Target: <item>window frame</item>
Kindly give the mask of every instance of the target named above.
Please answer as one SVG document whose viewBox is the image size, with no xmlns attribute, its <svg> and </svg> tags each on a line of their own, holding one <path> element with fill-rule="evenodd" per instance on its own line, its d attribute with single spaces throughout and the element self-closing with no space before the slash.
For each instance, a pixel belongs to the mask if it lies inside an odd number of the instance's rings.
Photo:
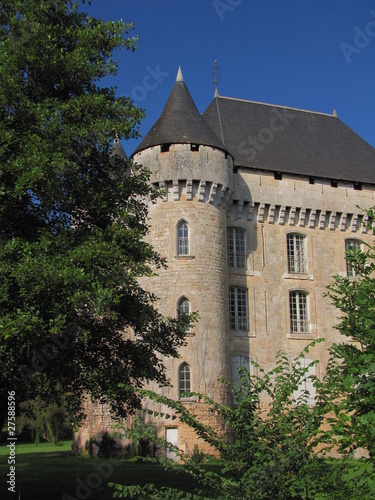
<svg viewBox="0 0 375 500">
<path fill-rule="evenodd" d="M 177 239 L 176 243 L 177 255 L 179 257 L 185 257 L 190 256 L 190 228 L 189 224 L 185 219 L 181 219 L 177 224 L 176 229 L 176 235 Z M 180 230 L 183 226 L 183 231 L 180 236 Z"/>
<path fill-rule="evenodd" d="M 180 297 L 177 302 L 177 315 L 179 316 L 183 314 L 190 314 L 191 310 L 190 303 L 189 299 L 184 295 Z M 186 308 L 186 302 L 187 304 L 188 310 L 182 310 L 181 306 L 183 306 L 183 304 Z"/>
<path fill-rule="evenodd" d="M 295 363 L 300 363 L 301 368 L 307 369 L 306 373 L 295 391 L 293 392 L 293 396 L 298 405 L 298 399 L 301 398 L 302 394 L 307 392 L 308 394 L 307 402 L 308 406 L 314 406 L 316 402 L 316 388 L 314 385 L 314 381 L 309 377 L 317 377 L 317 365 L 315 361 L 305 357 L 301 357 L 297 359 L 296 358 Z"/>
<path fill-rule="evenodd" d="M 355 271 L 355 270 L 346 259 L 346 254 L 350 249 L 350 247 L 354 247 L 355 252 L 356 251 L 362 251 L 362 249 L 363 241 L 357 238 L 346 238 L 345 241 L 345 255 L 346 273 L 346 277 L 351 278 L 357 278 Z M 357 243 L 354 245 L 349 243 L 353 243 L 353 242 Z"/>
<path fill-rule="evenodd" d="M 228 268 L 242 270 L 246 270 L 247 266 L 247 260 L 246 237 L 246 231 L 244 228 L 236 226 L 227 227 L 227 250 Z"/>
<path fill-rule="evenodd" d="M 178 299 L 176 306 L 176 310 L 177 316 L 178 317 L 183 314 L 187 314 L 187 315 L 191 314 L 191 303 L 189 299 L 185 294 Z M 190 327 L 186 332 L 187 337 L 188 336 L 193 336 L 195 335 L 192 327 Z M 188 310 L 182 310 L 181 307 L 184 302 L 185 302 L 185 308 L 187 302 Z"/>
<path fill-rule="evenodd" d="M 186 361 L 180 364 L 178 371 L 178 400 L 184 400 L 191 399 L 192 385 L 191 369 L 189 364 Z M 183 393 L 187 394 L 189 395 L 182 396 Z M 188 377 L 185 376 L 188 374 Z"/>
<path fill-rule="evenodd" d="M 309 312 L 309 307 L 308 300 L 309 294 L 306 290 L 289 290 L 289 319 L 290 331 L 292 336 L 301 335 L 311 335 Z"/>
<path fill-rule="evenodd" d="M 249 356 L 246 354 L 232 354 L 231 359 L 231 367 L 232 385 L 235 385 L 236 387 L 240 387 L 241 383 L 238 371 L 240 367 L 244 367 L 245 368 L 249 371 L 251 377 L 252 376 L 254 375 L 254 360 Z M 240 358 L 238 366 L 235 371 L 234 369 L 234 361 L 236 358 Z M 243 358 L 244 359 L 248 360 L 245 364 L 241 362 Z"/>
<path fill-rule="evenodd" d="M 308 273 L 307 246 L 307 239 L 306 235 L 300 232 L 294 232 L 296 231 L 287 233 L 286 243 L 287 247 L 287 266 L 288 274 L 295 275 L 305 275 Z"/>
<path fill-rule="evenodd" d="M 248 289 L 244 287 L 236 286 L 230 286 L 229 289 L 229 323 L 231 331 L 249 331 L 249 310 Z M 243 312 L 244 309 L 245 314 L 238 314 Z"/>
</svg>

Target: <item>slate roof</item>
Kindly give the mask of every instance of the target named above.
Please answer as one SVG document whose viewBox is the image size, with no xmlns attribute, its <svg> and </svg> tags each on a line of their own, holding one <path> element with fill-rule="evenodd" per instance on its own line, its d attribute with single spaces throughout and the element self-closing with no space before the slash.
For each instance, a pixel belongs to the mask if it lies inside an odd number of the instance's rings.
<svg viewBox="0 0 375 500">
<path fill-rule="evenodd" d="M 115 139 L 111 146 L 110 153 L 111 156 L 115 156 L 116 155 L 121 157 L 122 158 L 128 159 L 124 149 L 122 145 L 118 139 Z"/>
<path fill-rule="evenodd" d="M 228 152 L 233 156 L 235 165 L 245 167 L 324 178 L 375 184 L 375 149 L 335 116 L 231 98 L 218 96 L 213 99 L 203 116 L 207 123 L 222 140 Z"/>
<path fill-rule="evenodd" d="M 149 132 L 142 141 L 133 154 L 152 146 L 168 143 L 179 144 L 185 143 L 206 145 L 225 150 L 225 148 L 221 141 L 213 131 L 207 124 L 198 110 L 182 77 L 180 68 L 176 81 L 167 102 L 161 115 Z"/>
</svg>

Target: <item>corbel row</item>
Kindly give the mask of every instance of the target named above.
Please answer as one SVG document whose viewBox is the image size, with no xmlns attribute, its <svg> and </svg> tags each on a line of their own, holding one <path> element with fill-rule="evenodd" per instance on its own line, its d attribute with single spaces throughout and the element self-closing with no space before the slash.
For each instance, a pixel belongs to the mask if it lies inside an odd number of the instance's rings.
<svg viewBox="0 0 375 500">
<path fill-rule="evenodd" d="M 317 227 L 322 230 L 326 228 L 332 231 L 338 229 L 345 232 L 348 228 L 351 232 L 356 232 L 360 231 L 365 235 L 368 231 L 368 215 L 323 210 L 299 207 L 281 206 L 271 204 L 246 202 L 242 200 L 234 200 L 228 210 L 228 218 L 238 220 L 253 220 L 254 211 L 256 211 L 256 219 L 258 223 L 264 223 L 294 226 L 313 228 Z"/>
</svg>

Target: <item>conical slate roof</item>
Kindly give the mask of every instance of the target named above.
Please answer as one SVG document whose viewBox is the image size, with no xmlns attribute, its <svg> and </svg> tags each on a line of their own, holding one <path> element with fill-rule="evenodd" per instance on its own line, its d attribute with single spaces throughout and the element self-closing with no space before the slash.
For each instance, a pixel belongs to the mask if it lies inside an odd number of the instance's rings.
<svg viewBox="0 0 375 500">
<path fill-rule="evenodd" d="M 197 108 L 182 77 L 181 69 L 179 69 L 176 81 L 167 102 L 161 115 L 154 125 L 133 154 L 152 146 L 163 144 L 198 144 L 210 146 L 226 151 L 225 147 L 221 141 L 205 121 L 202 117 Z"/>
<path fill-rule="evenodd" d="M 122 145 L 117 136 L 116 137 L 112 145 L 111 144 L 110 154 L 111 156 L 115 156 L 116 155 L 122 158 L 127 160 L 128 159 L 126 154 L 124 150 Z"/>
</svg>

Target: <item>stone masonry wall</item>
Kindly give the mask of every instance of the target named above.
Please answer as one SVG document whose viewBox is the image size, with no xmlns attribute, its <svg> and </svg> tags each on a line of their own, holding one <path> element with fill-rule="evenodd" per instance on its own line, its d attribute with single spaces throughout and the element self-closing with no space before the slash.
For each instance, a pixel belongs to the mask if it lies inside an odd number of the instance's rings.
<svg viewBox="0 0 375 500">
<path fill-rule="evenodd" d="M 278 350 L 284 350 L 292 362 L 310 341 L 322 337 L 326 341 L 310 351 L 310 359 L 320 361 L 316 374 L 322 378 L 328 359 L 328 347 L 334 342 L 343 340 L 335 328 L 340 315 L 325 295 L 327 286 L 335 274 L 346 275 L 345 242 L 349 237 L 365 242 L 373 242 L 372 232 L 365 228 L 366 218 L 363 210 L 375 204 L 375 187 L 363 185 L 361 190 L 355 189 L 353 183 L 340 182 L 334 188 L 329 181 L 284 175 L 278 180 L 273 173 L 239 169 L 234 175 L 232 159 L 221 151 L 201 145 L 198 151 L 191 151 L 190 145 L 171 145 L 168 152 L 162 153 L 159 145 L 138 153 L 134 159 L 152 170 L 151 182 L 164 190 L 164 198 L 150 204 L 150 231 L 147 239 L 167 261 L 168 268 L 159 270 L 157 276 L 143 280 L 142 285 L 160 297 L 156 305 L 163 315 L 176 317 L 178 300 L 183 296 L 189 299 L 191 311 L 199 312 L 199 321 L 188 334 L 187 343 L 180 351 L 180 359 L 164 359 L 172 386 L 161 389 L 153 385 L 149 387 L 171 398 L 178 399 L 178 368 L 185 361 L 191 369 L 193 391 L 200 392 L 226 403 L 230 396 L 217 381 L 221 377 L 231 380 L 231 356 L 249 356 L 267 370 L 273 369 Z M 229 286 L 239 286 L 248 290 L 249 331 L 231 331 L 229 325 Z M 246 230 L 246 269 L 228 269 L 227 254 L 227 227 L 238 227 Z M 299 290 L 307 293 L 309 332 L 304 334 L 291 333 L 289 291 Z M 192 453 L 196 443 L 206 452 L 213 452 L 186 426 L 164 417 L 155 420 L 160 436 L 165 437 L 166 429 L 173 427 L 178 428 L 178 444 L 185 452 Z M 292 274 L 288 272 L 287 251 L 287 236 L 290 232 L 305 236 L 306 273 Z M 190 232 L 190 256 L 182 257 L 177 256 L 177 224 L 183 219 L 188 223 Z M 212 424 L 224 433 L 220 424 L 194 398 L 183 402 L 203 423 Z M 100 432 L 95 418 L 103 420 L 104 416 L 92 414 L 87 435 Z"/>
<path fill-rule="evenodd" d="M 361 190 L 354 189 L 353 183 L 338 183 L 338 187 L 332 187 L 328 181 L 317 180 L 312 184 L 308 177 L 300 178 L 284 175 L 278 181 L 272 173 L 241 171 L 234 177 L 233 203 L 228 210 L 228 226 L 236 226 L 247 230 L 247 270 L 229 270 L 229 284 L 245 286 L 248 290 L 249 300 L 250 332 L 231 332 L 231 353 L 248 355 L 268 371 L 274 366 L 276 353 L 280 350 L 286 351 L 291 361 L 295 359 L 307 343 L 316 338 L 324 338 L 325 342 L 315 347 L 309 354 L 310 358 L 320 360 L 316 375 L 323 376 L 328 359 L 328 348 L 334 341 L 343 341 L 335 328 L 340 314 L 332 305 L 330 299 L 325 296 L 327 284 L 332 283 L 334 274 L 346 275 L 345 240 L 354 238 L 364 242 L 373 242 L 373 237 L 363 224 L 367 221 L 358 205 L 364 209 L 374 205 L 374 186 L 363 186 Z M 301 335 L 290 333 L 289 293 L 292 289 L 308 292 L 309 334 Z M 289 274 L 287 260 L 287 233 L 299 233 L 306 237 L 307 274 Z"/>
</svg>

